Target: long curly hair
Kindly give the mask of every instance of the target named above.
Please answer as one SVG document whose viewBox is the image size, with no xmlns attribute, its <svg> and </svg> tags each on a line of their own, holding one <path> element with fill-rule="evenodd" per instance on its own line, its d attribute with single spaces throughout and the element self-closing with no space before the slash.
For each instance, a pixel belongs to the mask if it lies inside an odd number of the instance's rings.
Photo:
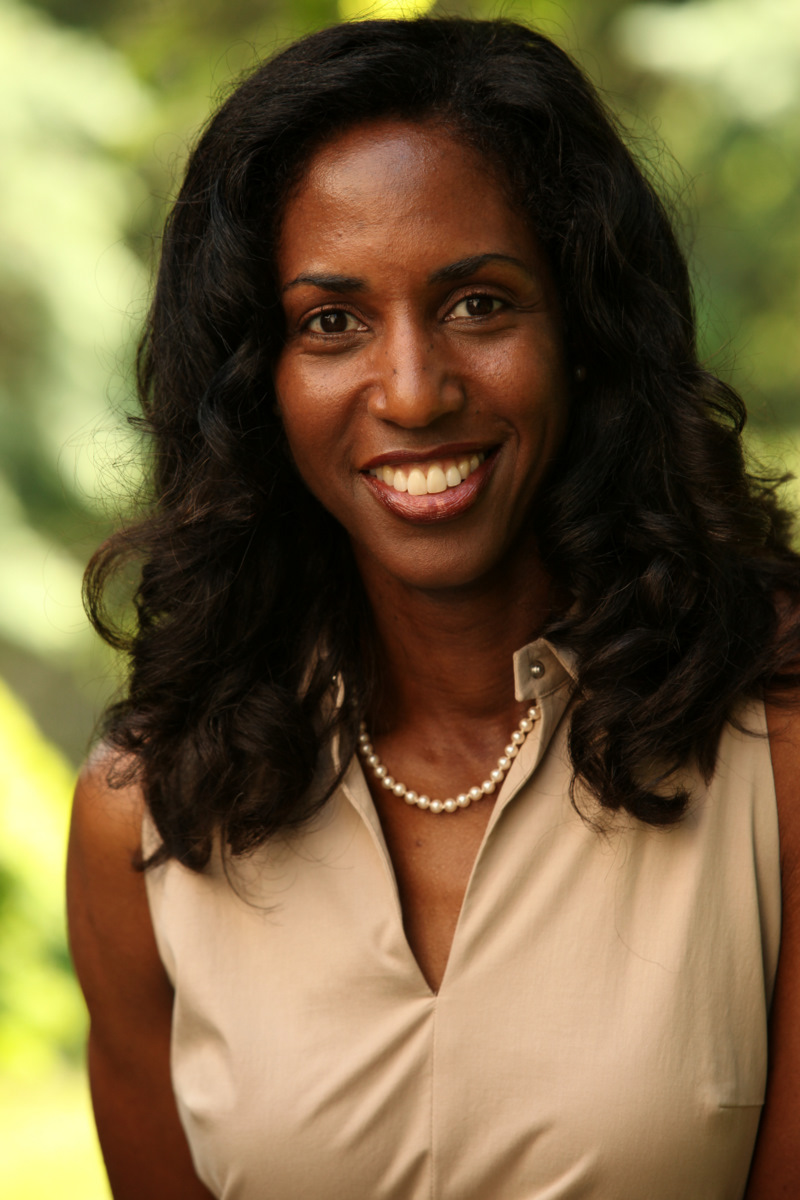
<svg viewBox="0 0 800 1200">
<path fill-rule="evenodd" d="M 571 601 L 542 633 L 578 655 L 578 692 L 569 734 L 574 783 L 606 806 L 659 826 L 679 820 L 689 798 L 670 778 L 687 761 L 711 774 L 722 727 L 742 699 L 798 683 L 785 663 L 800 653 L 796 624 L 779 619 L 780 600 L 800 593 L 800 559 L 789 547 L 789 518 L 774 497 L 776 481 L 747 475 L 741 445 L 745 409 L 737 393 L 698 364 L 689 276 L 664 206 L 588 81 L 565 53 L 538 32 L 505 20 L 420 19 L 343 24 L 306 37 L 259 66 L 229 97 L 202 132 L 165 230 L 156 290 L 137 359 L 142 426 L 152 446 L 152 502 L 144 518 L 113 535 L 93 556 L 84 584 L 88 611 L 100 634 L 131 657 L 128 694 L 106 712 L 104 736 L 138 776 L 163 843 L 156 859 L 173 856 L 199 870 L 217 833 L 236 855 L 309 818 L 336 786 L 323 752 L 336 732 L 346 765 L 377 684 L 368 607 L 345 533 L 307 490 L 294 469 L 275 407 L 272 370 L 285 331 L 274 273 L 274 244 L 285 198 L 317 147 L 348 126 L 383 116 L 441 122 L 498 165 L 548 255 L 563 306 L 569 359 L 586 368 L 587 380 L 575 395 L 566 446 L 537 504 L 537 535 L 547 567 Z M 139 564 L 134 630 L 125 633 L 106 602 L 110 586 L 131 560 Z M 344 681 L 344 704 L 329 703 L 334 676 Z"/>
</svg>

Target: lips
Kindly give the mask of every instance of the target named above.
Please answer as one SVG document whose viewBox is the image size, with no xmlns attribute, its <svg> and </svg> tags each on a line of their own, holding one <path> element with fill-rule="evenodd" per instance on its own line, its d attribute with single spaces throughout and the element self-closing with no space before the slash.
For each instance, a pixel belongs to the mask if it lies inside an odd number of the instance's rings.
<svg viewBox="0 0 800 1200">
<path fill-rule="evenodd" d="M 485 486 L 493 470 L 496 457 L 494 450 L 473 449 L 452 455 L 415 461 L 405 454 L 399 454 L 393 460 L 370 466 L 362 472 L 361 477 L 376 499 L 392 512 L 412 522 L 428 524 L 457 517 L 468 510 L 475 502 Z"/>
</svg>

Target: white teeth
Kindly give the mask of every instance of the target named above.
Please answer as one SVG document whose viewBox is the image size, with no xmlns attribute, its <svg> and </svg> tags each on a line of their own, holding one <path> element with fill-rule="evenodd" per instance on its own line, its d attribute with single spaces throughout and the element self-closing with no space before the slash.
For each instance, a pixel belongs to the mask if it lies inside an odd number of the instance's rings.
<svg viewBox="0 0 800 1200">
<path fill-rule="evenodd" d="M 428 468 L 427 477 L 427 492 L 430 494 L 436 494 L 441 493 L 447 490 L 447 482 L 445 474 L 441 466 L 435 464 Z"/>
<path fill-rule="evenodd" d="M 428 491 L 426 478 L 420 468 L 413 467 L 408 476 L 408 493 L 411 495 L 426 495 Z"/>
<path fill-rule="evenodd" d="M 485 452 L 480 451 L 468 457 L 464 457 L 458 460 L 448 459 L 440 462 L 436 461 L 418 466 L 396 468 L 386 465 L 370 469 L 368 473 L 395 490 L 417 496 L 442 493 L 458 485 L 470 476 L 485 459 Z"/>
</svg>

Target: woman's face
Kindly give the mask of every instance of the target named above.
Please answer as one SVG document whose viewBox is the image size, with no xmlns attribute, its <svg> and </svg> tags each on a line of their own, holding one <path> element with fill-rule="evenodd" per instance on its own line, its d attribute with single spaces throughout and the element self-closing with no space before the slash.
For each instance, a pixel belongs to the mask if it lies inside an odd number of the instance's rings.
<svg viewBox="0 0 800 1200">
<path fill-rule="evenodd" d="M 330 141 L 316 155 L 285 209 L 277 260 L 288 334 L 274 371 L 279 407 L 296 465 L 310 490 L 348 532 L 363 576 L 375 572 L 420 589 L 465 586 L 499 570 L 516 547 L 543 478 L 563 438 L 568 412 L 568 392 L 559 306 L 549 268 L 532 230 L 506 197 L 490 164 L 439 126 L 385 119 L 356 127 Z"/>
</svg>

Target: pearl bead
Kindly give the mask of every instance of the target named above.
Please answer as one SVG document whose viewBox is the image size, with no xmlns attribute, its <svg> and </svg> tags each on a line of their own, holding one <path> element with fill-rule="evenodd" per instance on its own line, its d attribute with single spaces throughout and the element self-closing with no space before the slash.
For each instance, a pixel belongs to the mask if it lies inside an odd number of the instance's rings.
<svg viewBox="0 0 800 1200">
<path fill-rule="evenodd" d="M 392 777 L 374 750 L 365 722 L 360 722 L 359 751 L 383 787 L 408 804 L 437 813 L 444 811 L 453 813 L 458 808 L 465 808 L 487 795 L 491 795 L 503 780 L 534 722 L 539 716 L 539 711 L 534 704 L 527 709 L 527 716 L 523 717 L 497 762 L 497 766 L 483 783 L 444 801 L 436 799 L 432 800 L 426 795 L 420 795 Z M 543 664 L 535 662 L 530 665 L 530 674 L 538 679 L 545 671 Z"/>
</svg>

